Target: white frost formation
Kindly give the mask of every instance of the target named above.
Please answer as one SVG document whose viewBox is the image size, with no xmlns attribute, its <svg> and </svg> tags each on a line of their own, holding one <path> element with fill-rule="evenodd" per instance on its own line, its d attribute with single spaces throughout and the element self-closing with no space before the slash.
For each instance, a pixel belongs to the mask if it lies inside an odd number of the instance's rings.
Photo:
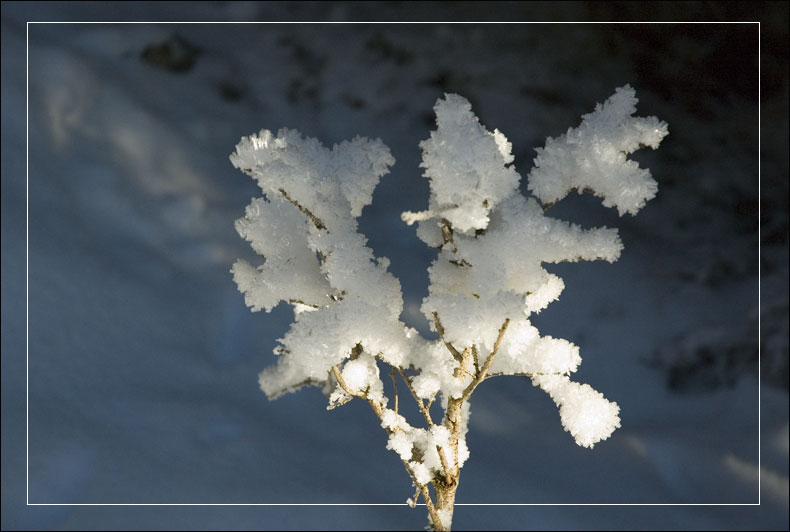
<svg viewBox="0 0 790 532">
<path fill-rule="evenodd" d="M 594 112 L 583 116 L 583 123 L 577 128 L 568 130 L 566 134 L 558 138 L 548 138 L 544 149 L 538 149 L 535 165 L 529 177 L 529 190 L 545 204 L 552 204 L 565 197 L 570 190 L 584 191 L 589 190 L 603 199 L 604 206 L 617 208 L 620 215 L 627 213 L 634 215 L 656 194 L 657 187 L 648 170 L 640 168 L 634 161 L 627 160 L 626 156 L 641 147 L 657 148 L 661 141 L 668 133 L 668 125 L 654 117 L 632 117 L 638 101 L 634 89 L 627 85 L 618 89 L 603 105 L 597 104 Z"/>
<path fill-rule="evenodd" d="M 423 213 L 404 213 L 403 218 L 409 224 L 436 214 L 448 220 L 456 230 L 463 232 L 484 228 L 488 225 L 490 211 L 502 200 L 514 193 L 518 186 L 519 176 L 509 164 L 513 161 L 511 145 L 499 131 L 487 132 L 472 112 L 470 103 L 463 97 L 449 93 L 444 100 L 439 99 L 434 107 L 437 117 L 438 130 L 432 133 L 430 138 L 422 142 L 423 158 L 422 166 L 425 170 L 425 176 L 430 178 L 430 210 Z"/>
<path fill-rule="evenodd" d="M 580 363 L 579 348 L 566 340 L 541 335 L 528 318 L 558 298 L 565 284 L 542 267 L 543 263 L 589 260 L 616 261 L 623 247 L 616 228 L 585 229 L 545 215 L 543 205 L 559 201 L 572 190 L 591 191 L 622 213 L 635 214 L 656 192 L 656 184 L 647 171 L 625 157 L 641 146 L 656 148 L 668 130 L 656 117 L 634 118 L 636 100 L 633 89 L 626 85 L 584 119 L 580 126 L 540 148 L 527 184 L 537 200 L 519 193 L 519 176 L 512 165 L 511 145 L 500 131 L 489 132 L 480 124 L 466 98 L 450 94 L 436 102 L 437 128 L 422 144 L 424 175 L 431 181 L 428 210 L 402 214 L 407 224 L 418 222 L 418 237 L 439 252 L 430 269 L 430 287 L 421 309 L 440 339 L 426 340 L 399 320 L 403 307 L 400 283 L 387 271 L 389 260 L 375 257 L 357 230 L 357 218 L 371 201 L 374 187 L 395 161 L 382 141 L 357 137 L 328 149 L 315 140 L 286 129 L 242 138 L 231 158 L 232 164 L 257 180 L 265 197 L 253 199 L 235 228 L 265 260 L 258 267 L 239 259 L 231 271 L 251 310 L 270 310 L 282 301 L 294 306 L 294 323 L 275 350 L 280 361 L 260 374 L 260 386 L 271 399 L 306 385 L 323 386 L 333 408 L 359 396 L 370 403 L 388 434 L 387 446 L 400 456 L 418 487 L 451 470 L 458 471 L 469 454 L 465 441 L 471 391 L 486 378 L 502 375 L 524 375 L 549 394 L 558 406 L 562 424 L 580 446 L 591 447 L 620 427 L 619 407 L 588 386 L 568 379 Z M 390 407 L 379 368 L 385 363 L 401 376 L 416 399 L 430 403 L 438 398 L 446 413 L 444 422 L 418 429 Z M 460 405 L 449 422 L 453 401 Z"/>
<path fill-rule="evenodd" d="M 305 139 L 296 131 L 281 129 L 276 137 L 269 131 L 243 138 L 230 158 L 233 164 L 256 179 L 266 197 L 253 200 L 244 218 L 237 221 L 236 229 L 266 261 L 257 268 L 240 259 L 232 268 L 235 281 L 245 296 L 246 303 L 255 311 L 262 309 L 269 311 L 281 301 L 295 305 L 295 322 L 275 352 L 281 355 L 279 363 L 260 374 L 260 386 L 272 398 L 307 384 L 325 384 L 331 367 L 346 360 L 357 345 L 397 367 L 405 363 L 410 348 L 405 328 L 399 319 L 403 304 L 400 283 L 387 271 L 388 259 L 375 259 L 363 236 L 358 233 L 356 218 L 372 199 L 373 190 L 381 177 L 395 161 L 382 141 L 357 137 L 328 150 L 315 139 Z M 378 379 L 377 371 L 368 373 L 371 380 Z"/>
</svg>

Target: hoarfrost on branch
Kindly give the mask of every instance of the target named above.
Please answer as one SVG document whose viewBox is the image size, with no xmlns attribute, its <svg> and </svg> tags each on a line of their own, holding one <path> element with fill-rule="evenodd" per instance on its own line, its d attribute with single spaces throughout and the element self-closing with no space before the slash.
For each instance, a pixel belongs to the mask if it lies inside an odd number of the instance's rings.
<svg viewBox="0 0 790 532">
<path fill-rule="evenodd" d="M 395 160 L 381 140 L 358 137 L 329 148 L 293 130 L 268 131 L 242 138 L 231 158 L 233 165 L 256 179 L 264 195 L 253 200 L 235 228 L 264 260 L 258 266 L 239 259 L 232 267 L 233 277 L 250 308 L 269 312 L 282 301 L 293 306 L 294 322 L 275 350 L 280 360 L 259 375 L 260 386 L 271 399 L 308 385 L 322 386 L 332 409 L 357 397 L 369 403 L 388 435 L 387 448 L 398 454 L 418 491 L 410 501 L 424 497 L 433 529 L 449 529 L 460 471 L 469 454 L 465 439 L 469 415 L 469 397 L 481 382 L 500 375 L 523 375 L 551 396 L 558 407 L 562 424 L 580 446 L 593 447 L 620 426 L 619 407 L 589 386 L 569 380 L 581 362 L 579 347 L 565 340 L 541 335 L 529 318 L 557 299 L 564 288 L 563 280 L 542 268 L 544 263 L 590 260 L 616 261 L 623 247 L 616 228 L 587 229 L 547 216 L 545 210 L 572 191 L 591 192 L 620 214 L 635 214 L 657 193 L 656 181 L 626 155 L 641 147 L 656 148 L 668 131 L 666 124 L 653 117 L 633 117 L 637 101 L 634 90 L 627 84 L 560 138 L 549 138 L 538 153 L 526 187 L 535 197 L 522 196 L 510 144 L 501 132 L 482 127 L 466 98 L 449 93 L 435 103 L 437 129 L 421 144 L 424 175 L 431 183 L 427 210 L 402 213 L 407 224 L 417 223 L 418 238 L 439 252 L 429 269 L 430 285 L 421 309 L 439 338 L 428 340 L 400 320 L 404 302 L 399 281 L 388 271 L 389 259 L 375 257 L 358 230 L 357 218 L 372 199 L 373 189 Z M 414 425 L 398 412 L 397 379 L 403 380 L 424 418 Z M 432 419 L 429 407 L 437 400 L 445 413 L 438 423 Z M 388 367 L 394 397 L 385 394 L 383 367 Z"/>
</svg>

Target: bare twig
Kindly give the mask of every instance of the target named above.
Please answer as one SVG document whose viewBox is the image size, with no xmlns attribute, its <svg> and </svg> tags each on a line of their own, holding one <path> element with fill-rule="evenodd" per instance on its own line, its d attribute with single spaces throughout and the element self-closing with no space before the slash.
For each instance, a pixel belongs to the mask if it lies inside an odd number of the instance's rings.
<svg viewBox="0 0 790 532">
<path fill-rule="evenodd" d="M 435 327 L 440 337 L 451 354 L 456 361 L 462 362 L 463 358 L 461 353 L 449 342 L 445 340 L 445 331 L 442 325 L 437 312 L 433 312 Z"/>
<path fill-rule="evenodd" d="M 416 486 L 416 490 L 413 496 L 410 500 L 409 506 L 412 508 L 415 508 L 421 493 L 421 489 L 420 486 Z"/>
<path fill-rule="evenodd" d="M 466 369 L 468 363 L 470 352 L 470 348 L 467 346 L 461 354 L 461 360 L 459 366 L 454 369 L 454 377 L 459 378 L 464 374 L 468 375 L 474 379 L 478 375 L 472 373 Z"/>
<path fill-rule="evenodd" d="M 401 459 L 402 462 L 407 472 L 410 476 L 414 485 L 416 486 L 417 492 L 421 493 L 425 502 L 432 521 L 434 523 L 437 530 L 444 530 L 444 529 L 435 506 L 429 492 L 427 485 L 419 483 L 411 466 L 408 461 Z M 414 501 L 416 507 L 417 498 L 417 494 L 415 493 Z M 379 413 L 379 419 L 381 416 Z"/>
<path fill-rule="evenodd" d="M 434 526 L 434 529 L 439 530 L 445 530 L 437 511 L 430 497 L 430 494 L 426 485 L 422 485 L 421 489 L 423 496 L 426 502 L 426 506 Z"/>
<path fill-rule="evenodd" d="M 431 399 L 427 401 L 426 405 L 426 409 L 430 410 L 431 405 L 434 403 L 436 396 L 435 394 Z"/>
<path fill-rule="evenodd" d="M 474 366 L 475 370 L 475 374 L 478 375 L 480 371 L 479 364 L 478 354 L 477 350 L 476 345 L 472 345 L 471 351 L 472 351 Z"/>
<path fill-rule="evenodd" d="M 409 378 L 406 374 L 405 371 L 398 367 L 397 370 L 406 384 L 409 390 L 417 404 L 420 411 L 426 420 L 429 427 L 433 427 L 434 423 L 431 418 L 429 410 L 426 408 L 421 398 L 417 394 L 413 387 Z"/>
<path fill-rule="evenodd" d="M 448 485 L 453 482 L 450 469 L 443 451 L 441 446 L 436 445 L 436 449 L 440 459 L 441 464 L 445 474 L 445 480 Z"/>
<path fill-rule="evenodd" d="M 393 366 L 390 374 L 393 385 L 394 395 L 394 412 L 397 414 L 399 410 L 397 380 L 397 375 L 396 368 Z"/>
<path fill-rule="evenodd" d="M 510 322 L 510 318 L 506 318 L 506 319 L 502 326 L 500 327 L 497 339 L 491 352 L 486 359 L 477 376 L 465 389 L 461 397 L 461 402 L 467 399 L 478 385 L 484 380 L 494 358 L 497 353 L 504 334 Z"/>
</svg>

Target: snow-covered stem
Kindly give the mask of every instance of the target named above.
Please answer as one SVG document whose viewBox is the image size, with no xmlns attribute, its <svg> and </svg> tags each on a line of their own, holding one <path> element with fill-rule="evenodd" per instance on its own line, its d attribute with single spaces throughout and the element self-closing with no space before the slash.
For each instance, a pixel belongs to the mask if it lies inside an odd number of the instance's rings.
<svg viewBox="0 0 790 532">
<path fill-rule="evenodd" d="M 398 371 L 406 384 L 419 409 L 426 421 L 429 428 L 435 427 L 430 414 L 430 407 L 433 401 L 432 400 L 428 403 L 424 404 L 422 399 L 416 393 L 407 374 L 402 369 L 398 368 Z M 442 469 L 447 483 L 452 483 L 451 470 L 448 464 L 443 450 L 441 446 L 436 445 L 437 452 L 442 465 Z"/>
<path fill-rule="evenodd" d="M 501 132 L 485 130 L 463 97 L 449 93 L 436 102 L 437 129 L 422 144 L 424 175 L 431 181 L 427 210 L 401 214 L 407 225 L 417 224 L 417 237 L 439 252 L 429 270 L 430 285 L 421 309 L 439 339 L 427 339 L 401 321 L 403 298 L 399 281 L 388 271 L 389 259 L 375 256 L 358 230 L 357 218 L 372 200 L 374 187 L 395 161 L 382 141 L 358 137 L 329 148 L 292 130 L 268 131 L 242 138 L 231 158 L 232 164 L 257 180 L 264 197 L 254 199 L 235 227 L 265 262 L 256 267 L 240 259 L 231 268 L 234 278 L 252 311 L 270 311 L 282 301 L 293 306 L 294 322 L 275 350 L 279 361 L 259 374 L 260 387 L 272 399 L 306 386 L 323 386 L 331 410 L 358 398 L 368 403 L 387 433 L 387 448 L 397 453 L 416 489 L 411 505 L 422 494 L 433 530 L 450 530 L 462 467 L 469 455 L 466 440 L 472 393 L 489 378 L 506 375 L 527 376 L 556 402 L 562 424 L 580 446 L 593 447 L 620 426 L 619 407 L 588 386 L 569 380 L 581 361 L 578 347 L 567 341 L 541 335 L 528 319 L 560 296 L 564 281 L 544 269 L 542 264 L 587 260 L 617 260 L 623 246 L 615 228 L 586 229 L 546 216 L 547 209 L 574 191 L 592 192 L 620 214 L 636 214 L 658 190 L 648 171 L 626 157 L 644 145 L 655 149 L 668 130 L 656 117 L 633 117 L 637 100 L 632 87 L 624 86 L 564 135 L 546 140 L 526 181 L 531 197 L 522 196 L 509 142 Z M 397 376 L 401 376 L 424 420 L 424 426 L 410 423 L 400 412 Z M 386 395 L 379 366 L 387 367 L 393 384 L 393 398 Z M 444 409 L 441 424 L 434 423 L 430 409 L 435 402 Z"/>
</svg>

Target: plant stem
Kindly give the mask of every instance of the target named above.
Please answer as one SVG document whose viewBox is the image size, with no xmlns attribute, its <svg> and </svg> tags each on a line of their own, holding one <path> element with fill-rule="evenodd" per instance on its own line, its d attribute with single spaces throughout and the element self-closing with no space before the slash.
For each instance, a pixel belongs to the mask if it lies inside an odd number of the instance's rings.
<svg viewBox="0 0 790 532">
<path fill-rule="evenodd" d="M 439 527 L 433 527 L 437 530 L 449 532 L 451 530 L 455 499 L 458 483 L 455 478 L 453 484 L 449 486 L 438 482 L 434 482 L 434 487 L 436 494 L 436 503 L 435 501 L 436 512 L 440 518 Z"/>
</svg>

